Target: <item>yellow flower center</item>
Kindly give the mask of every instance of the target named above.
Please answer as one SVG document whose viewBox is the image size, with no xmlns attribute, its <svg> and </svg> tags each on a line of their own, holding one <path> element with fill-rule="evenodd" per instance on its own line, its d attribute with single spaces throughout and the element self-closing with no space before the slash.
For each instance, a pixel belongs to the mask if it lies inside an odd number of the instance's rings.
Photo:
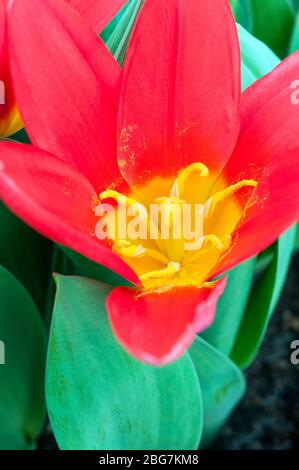
<svg viewBox="0 0 299 470">
<path fill-rule="evenodd" d="M 223 177 L 217 179 L 217 188 L 211 184 L 212 179 L 208 168 L 203 163 L 194 163 L 178 173 L 174 181 L 152 181 L 149 186 L 139 187 L 128 196 L 109 189 L 99 195 L 100 203 L 96 210 L 101 230 L 105 225 L 106 235 L 112 243 L 112 249 L 136 272 L 146 289 L 188 285 L 200 285 L 208 280 L 220 259 L 230 248 L 233 234 L 243 217 L 257 183 L 252 180 L 243 180 L 233 185 L 228 186 Z M 159 190 L 164 194 L 157 197 Z"/>
</svg>

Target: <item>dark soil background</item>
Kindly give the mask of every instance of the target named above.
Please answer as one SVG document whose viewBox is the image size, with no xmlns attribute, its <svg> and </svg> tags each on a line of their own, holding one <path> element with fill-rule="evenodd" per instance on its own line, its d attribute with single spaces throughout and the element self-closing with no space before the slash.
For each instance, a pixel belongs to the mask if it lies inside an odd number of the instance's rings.
<svg viewBox="0 0 299 470">
<path fill-rule="evenodd" d="M 258 358 L 246 373 L 248 388 L 246 395 L 214 443 L 213 448 L 223 450 L 282 450 L 299 449 L 299 365 L 295 366 L 291 364 L 290 359 L 291 352 L 290 345 L 294 339 L 299 339 L 299 254 L 294 257 L 283 294 L 272 320 Z M 39 442 L 39 449 L 52 450 L 57 448 L 49 424 Z"/>
<path fill-rule="evenodd" d="M 246 373 L 248 388 L 246 395 L 227 424 L 222 430 L 212 448 L 218 449 L 241 450 L 280 450 L 299 449 L 299 365 L 295 366 L 291 364 L 290 359 L 291 352 L 290 345 L 294 339 L 299 339 L 299 255 L 296 255 L 293 260 L 283 294 L 272 320 L 258 358 Z"/>
</svg>

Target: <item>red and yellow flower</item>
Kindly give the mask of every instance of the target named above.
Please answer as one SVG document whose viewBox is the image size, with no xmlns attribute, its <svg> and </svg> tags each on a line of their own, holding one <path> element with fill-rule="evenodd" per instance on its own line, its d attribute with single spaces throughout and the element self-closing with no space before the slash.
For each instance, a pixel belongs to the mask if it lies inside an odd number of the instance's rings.
<svg viewBox="0 0 299 470">
<path fill-rule="evenodd" d="M 104 45 L 70 7 L 55 0 L 13 0 L 8 17 L 11 65 L 18 104 L 33 146 L 5 142 L 0 145 L 0 194 L 5 203 L 20 217 L 46 236 L 113 270 L 132 283 L 133 287 L 116 287 L 107 298 L 107 309 L 115 335 L 126 349 L 141 360 L 160 365 L 179 357 L 191 343 L 195 334 L 208 327 L 213 320 L 217 301 L 225 286 L 225 279 L 212 280 L 268 246 L 299 217 L 299 152 L 297 140 L 299 128 L 299 108 L 292 104 L 290 86 L 299 71 L 299 55 L 295 54 L 241 95 L 240 90 L 240 53 L 237 33 L 228 0 L 146 0 L 135 27 L 123 69 L 118 66 Z M 162 241 L 122 239 L 99 240 L 94 233 L 98 220 L 96 208 L 107 201 L 146 210 L 153 202 L 168 211 L 170 226 L 176 203 L 201 204 L 205 207 L 202 248 L 186 252 L 183 239 Z"/>
</svg>

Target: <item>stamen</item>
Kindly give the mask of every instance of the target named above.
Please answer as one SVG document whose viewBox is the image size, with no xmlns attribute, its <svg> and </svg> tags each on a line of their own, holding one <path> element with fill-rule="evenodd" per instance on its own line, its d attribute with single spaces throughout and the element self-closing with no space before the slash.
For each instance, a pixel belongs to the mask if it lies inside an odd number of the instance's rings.
<svg viewBox="0 0 299 470">
<path fill-rule="evenodd" d="M 226 198 L 230 196 L 235 194 L 236 192 L 244 187 L 251 187 L 255 188 L 257 186 L 257 182 L 253 180 L 243 180 L 231 186 L 230 186 L 223 190 L 218 192 L 209 198 L 204 207 L 204 212 L 206 216 L 209 216 L 213 213 L 215 208 L 218 203 L 223 201 Z"/>
<path fill-rule="evenodd" d="M 169 259 L 164 255 L 161 252 L 151 249 L 144 248 L 141 244 L 139 245 L 132 245 L 130 241 L 124 240 L 119 240 L 113 244 L 113 250 L 119 254 L 125 257 L 132 258 L 138 258 L 149 257 L 158 261 L 166 265 L 169 263 Z"/>
<path fill-rule="evenodd" d="M 170 196 L 179 198 L 182 194 L 184 190 L 186 183 L 190 176 L 191 176 L 196 172 L 198 172 L 200 177 L 207 177 L 209 174 L 209 170 L 207 166 L 199 162 L 198 163 L 194 163 L 190 165 L 184 169 L 179 172 L 170 192 Z"/>
<path fill-rule="evenodd" d="M 231 241 L 231 235 L 227 234 L 224 238 L 224 240 L 222 240 L 217 236 L 214 234 L 204 235 L 203 239 L 204 245 L 205 243 L 209 243 L 213 246 L 219 251 L 221 252 L 227 249 Z"/>
<path fill-rule="evenodd" d="M 145 281 L 153 279 L 168 278 L 170 278 L 174 276 L 179 272 L 181 268 L 181 264 L 172 261 L 168 263 L 168 265 L 165 269 L 154 271 L 147 273 L 146 273 L 141 276 L 140 277 L 141 281 Z"/>
<path fill-rule="evenodd" d="M 106 199 L 112 199 L 116 201 L 119 205 L 128 207 L 132 207 L 133 211 L 132 215 L 136 217 L 140 217 L 144 219 L 148 216 L 147 210 L 144 205 L 140 203 L 134 199 L 126 196 L 114 190 L 104 190 L 99 196 L 100 200 L 102 201 Z"/>
<path fill-rule="evenodd" d="M 220 238 L 213 234 L 210 234 L 203 237 L 203 243 L 209 243 L 214 246 L 217 250 L 221 251 L 222 250 L 224 245 Z"/>
</svg>

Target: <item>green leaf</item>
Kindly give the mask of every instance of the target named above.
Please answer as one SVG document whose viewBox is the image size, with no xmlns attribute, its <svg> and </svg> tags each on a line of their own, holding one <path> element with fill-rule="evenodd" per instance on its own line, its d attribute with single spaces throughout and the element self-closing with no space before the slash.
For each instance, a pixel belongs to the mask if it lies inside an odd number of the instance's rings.
<svg viewBox="0 0 299 470">
<path fill-rule="evenodd" d="M 297 222 L 296 230 L 296 234 L 294 247 L 294 251 L 295 253 L 299 251 L 299 225 Z"/>
<path fill-rule="evenodd" d="M 28 291 L 42 311 L 46 295 L 48 282 L 52 244 L 32 230 L 8 210 L 0 200 L 0 222 L 1 226 L 0 235 L 0 264 L 4 266 L 15 275 Z"/>
<path fill-rule="evenodd" d="M 70 258 L 64 252 L 59 245 L 54 244 L 53 247 L 51 262 L 51 269 L 50 267 L 51 276 L 49 280 L 47 293 L 44 310 L 43 319 L 47 334 L 49 334 L 54 302 L 56 291 L 56 287 L 54 278 L 52 273 L 58 273 L 64 275 L 72 275 L 76 274 L 76 269 L 73 263 Z M 79 254 L 76 255 L 79 256 Z"/>
<path fill-rule="evenodd" d="M 243 368 L 248 367 L 253 361 L 257 355 L 265 334 L 273 312 L 277 304 L 285 283 L 293 251 L 296 232 L 296 227 L 292 227 L 285 234 L 281 236 L 276 245 L 276 252 L 272 261 L 261 278 L 259 278 L 251 294 L 235 345 L 231 356 L 233 361 Z"/>
<path fill-rule="evenodd" d="M 297 13 L 294 26 L 292 33 L 290 42 L 289 47 L 289 54 L 291 54 L 299 50 L 299 13 Z"/>
<path fill-rule="evenodd" d="M 110 22 L 100 33 L 100 36 L 103 41 L 107 44 L 114 31 L 117 27 L 119 23 L 122 19 L 132 1 L 134 2 L 137 0 L 128 0 L 127 2 L 121 9 L 118 13 Z"/>
<path fill-rule="evenodd" d="M 254 26 L 253 34 L 259 39 L 269 46 L 280 58 L 284 58 L 287 54 L 290 39 L 295 17 L 295 12 L 291 0 L 251 0 L 253 8 Z"/>
<path fill-rule="evenodd" d="M 141 7 L 143 3 L 143 0 L 131 0 L 121 11 L 113 21 L 105 29 L 102 33 L 101 36 L 119 64 L 122 65 L 124 61 L 132 31 L 138 14 Z"/>
<path fill-rule="evenodd" d="M 274 243 L 265 250 L 260 254 L 259 255 L 257 259 L 256 270 L 256 275 L 260 274 L 262 272 L 268 267 L 276 253 L 276 243 Z"/>
<path fill-rule="evenodd" d="M 242 89 L 244 90 L 254 83 L 258 79 L 273 70 L 280 62 L 279 58 L 262 42 L 255 38 L 250 34 L 241 26 L 237 24 L 241 49 L 242 63 Z"/>
<path fill-rule="evenodd" d="M 46 349 L 46 343 L 45 332 L 38 312 L 30 297 L 18 281 L 6 270 L 0 266 L 0 341 L 5 354 L 5 361 L 0 360 L 0 449 L 28 449 L 32 447 L 42 428 L 45 418 L 44 381 L 44 372 Z"/>
<path fill-rule="evenodd" d="M 14 135 L 10 136 L 9 140 L 14 140 L 23 143 L 29 144 L 30 142 L 29 136 L 28 135 L 25 129 L 24 128 L 22 129 L 16 133 Z"/>
<path fill-rule="evenodd" d="M 244 394 L 246 387 L 244 376 L 237 366 L 225 355 L 198 337 L 191 347 L 189 351 L 198 375 L 199 381 L 201 386 L 203 403 L 203 433 L 200 447 L 204 448 L 208 446 L 229 417 Z"/>
<path fill-rule="evenodd" d="M 202 425 L 202 408 L 200 387 L 193 364 L 188 354 L 172 365 L 161 369 L 148 366 L 136 361 L 125 352 L 116 341 L 110 328 L 105 309 L 105 299 L 109 291 L 108 287 L 95 281 L 77 277 L 59 277 L 57 281 L 58 287 L 53 316 L 48 356 L 46 384 L 48 410 L 55 436 L 61 449 L 105 449 L 109 450 L 118 449 L 126 450 L 143 449 L 196 449 L 200 440 Z"/>
<path fill-rule="evenodd" d="M 224 293 L 218 303 L 216 315 L 215 319 L 211 327 L 201 334 L 202 338 L 221 351 L 228 355 L 230 355 L 241 324 L 251 288 L 256 264 L 256 259 L 254 258 L 240 265 L 228 273 L 227 285 Z"/>
<path fill-rule="evenodd" d="M 252 7 L 251 0 L 230 0 L 231 6 L 232 9 L 235 17 L 236 22 L 242 25 L 247 31 L 251 32 L 253 27 L 253 20 Z"/>
</svg>

